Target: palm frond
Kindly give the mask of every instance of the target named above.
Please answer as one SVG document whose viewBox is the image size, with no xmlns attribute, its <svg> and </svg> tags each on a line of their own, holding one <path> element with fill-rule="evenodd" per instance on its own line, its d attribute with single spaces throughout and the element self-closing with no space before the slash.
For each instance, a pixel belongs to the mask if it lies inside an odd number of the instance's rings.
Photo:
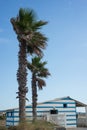
<svg viewBox="0 0 87 130">
<path fill-rule="evenodd" d="M 37 85 L 40 90 L 44 88 L 42 87 L 47 85 L 46 84 L 44 80 L 40 78 L 36 78 L 37 84 Z"/>
<path fill-rule="evenodd" d="M 27 50 L 29 54 L 29 51 L 33 50 L 32 54 L 33 53 L 34 53 L 39 56 L 43 56 L 42 48 L 43 49 L 45 49 L 47 45 L 46 40 L 47 42 L 47 39 L 44 35 L 39 32 L 34 32 L 31 37 L 31 39 L 29 34 L 29 38 L 26 34 L 25 39 L 26 40 L 28 49 Z M 31 48 L 32 48 L 32 49 L 31 50 Z"/>
<path fill-rule="evenodd" d="M 35 45 L 39 46 L 40 48 L 45 49 L 47 45 L 47 40 L 48 40 L 46 36 L 45 38 L 45 35 L 39 32 L 35 32 L 33 35 L 32 40 L 31 38 L 31 42 Z"/>
<path fill-rule="evenodd" d="M 42 70 L 44 71 L 40 71 L 37 75 L 39 77 L 47 78 L 47 77 L 51 75 L 48 70 Z"/>
<path fill-rule="evenodd" d="M 33 25 L 32 29 L 33 27 L 33 31 L 34 29 L 35 31 L 39 29 L 42 29 L 40 28 L 48 23 L 47 21 L 41 21 L 41 20 L 37 22 Z"/>
<path fill-rule="evenodd" d="M 25 32 L 26 29 L 30 31 L 34 28 L 32 28 L 34 22 L 36 21 L 36 15 L 34 11 L 35 10 L 31 10 L 27 8 L 28 9 L 22 8 L 20 8 L 19 13 L 17 17 L 18 21 L 17 19 L 17 23 L 19 26 L 21 30 L 22 28 Z"/>
</svg>

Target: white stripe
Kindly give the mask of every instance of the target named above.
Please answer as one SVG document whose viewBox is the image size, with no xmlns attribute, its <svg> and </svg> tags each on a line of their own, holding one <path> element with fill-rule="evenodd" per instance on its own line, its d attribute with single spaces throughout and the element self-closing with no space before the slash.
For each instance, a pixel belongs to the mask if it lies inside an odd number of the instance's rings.
<svg viewBox="0 0 87 130">
<path fill-rule="evenodd" d="M 19 113 L 15 113 L 14 111 L 14 116 L 19 116 Z"/>
<path fill-rule="evenodd" d="M 5 120 L 12 121 L 13 121 L 13 118 L 8 118 Z"/>
<path fill-rule="evenodd" d="M 14 125 L 18 125 L 19 122 L 14 122 Z"/>
<path fill-rule="evenodd" d="M 19 121 L 19 118 L 15 117 L 14 120 L 15 121 Z"/>
<path fill-rule="evenodd" d="M 14 122 L 7 122 L 6 125 L 11 125 L 12 127 L 13 123 Z"/>
<path fill-rule="evenodd" d="M 61 111 L 65 110 L 63 111 L 70 111 L 68 110 L 72 111 L 77 109 L 75 108 L 57 108 L 57 110 Z M 51 108 L 38 108 L 35 110 L 40 111 L 48 111 L 53 109 Z M 29 112 L 27 111 L 32 111 L 32 109 L 28 109 L 25 111 Z"/>
<path fill-rule="evenodd" d="M 26 108 L 26 111 L 32 111 L 32 108 Z"/>
<path fill-rule="evenodd" d="M 59 100 L 57 101 L 51 101 L 54 102 L 59 102 L 70 103 L 68 102 L 72 103 L 70 102 L 75 103 L 75 101 L 71 100 Z"/>
<path fill-rule="evenodd" d="M 26 116 L 32 116 L 32 113 L 26 113 Z"/>
<path fill-rule="evenodd" d="M 66 116 L 66 119 L 76 119 L 76 116 Z"/>
<path fill-rule="evenodd" d="M 50 104 L 41 104 L 36 106 L 48 106 L 46 107 L 51 106 L 57 106 L 60 107 L 64 105 L 62 104 L 54 104 L 56 103 L 52 104 L 48 103 Z"/>
<path fill-rule="evenodd" d="M 59 108 L 56 110 L 61 111 L 75 111 L 75 108 Z M 53 110 L 50 108 L 37 108 L 37 111 L 45 111 L 43 112 Z"/>
<path fill-rule="evenodd" d="M 65 127 L 70 128 L 76 128 L 76 125 L 68 125 Z"/>
<path fill-rule="evenodd" d="M 58 114 L 62 114 L 71 115 L 76 115 L 76 112 L 69 112 L 63 113 L 65 112 L 61 112 Z"/>
<path fill-rule="evenodd" d="M 75 104 L 67 104 L 68 107 L 75 107 Z"/>
<path fill-rule="evenodd" d="M 76 120 L 68 120 L 70 121 L 67 121 L 65 122 L 69 124 L 76 123 Z"/>
</svg>

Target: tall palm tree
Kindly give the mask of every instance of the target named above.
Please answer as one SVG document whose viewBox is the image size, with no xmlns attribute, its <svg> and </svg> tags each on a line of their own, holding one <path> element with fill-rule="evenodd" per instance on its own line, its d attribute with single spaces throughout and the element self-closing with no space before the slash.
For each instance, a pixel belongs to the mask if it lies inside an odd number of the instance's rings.
<svg viewBox="0 0 87 130">
<path fill-rule="evenodd" d="M 26 87 L 27 83 L 27 53 L 32 54 L 34 53 L 38 55 L 38 56 L 42 56 L 43 55 L 43 51 L 41 50 L 45 49 L 45 48 L 47 44 L 46 45 L 47 38 L 41 33 L 38 31 L 40 30 L 42 26 L 47 24 L 47 22 L 41 21 L 37 21 L 36 19 L 36 15 L 33 10 L 26 9 L 20 8 L 19 12 L 17 16 L 18 17 L 12 18 L 11 19 L 11 23 L 16 34 L 17 34 L 17 38 L 19 42 L 19 50 L 18 57 L 19 65 L 17 73 L 17 79 L 19 87 L 18 86 L 18 90 L 17 94 L 18 92 L 19 104 L 19 121 L 22 122 L 20 121 L 25 121 L 25 113 L 26 97 L 26 93 L 28 92 L 28 88 Z"/>
<path fill-rule="evenodd" d="M 30 69 L 32 73 L 32 105 L 33 117 L 33 121 L 35 121 L 37 116 L 36 108 L 37 104 L 37 86 L 40 90 L 43 89 L 43 86 L 46 86 L 46 81 L 45 83 L 44 78 L 47 78 L 50 74 L 47 68 L 45 68 L 45 64 L 46 66 L 47 62 L 42 62 L 40 57 L 36 57 L 36 55 L 33 59 L 32 57 L 32 63 L 29 63 L 28 61 L 28 69 Z"/>
</svg>

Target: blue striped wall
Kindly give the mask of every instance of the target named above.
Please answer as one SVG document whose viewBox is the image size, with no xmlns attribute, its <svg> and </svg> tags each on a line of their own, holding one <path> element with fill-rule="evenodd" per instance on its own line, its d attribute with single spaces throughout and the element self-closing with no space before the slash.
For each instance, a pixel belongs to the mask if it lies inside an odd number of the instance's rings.
<svg viewBox="0 0 87 130">
<path fill-rule="evenodd" d="M 75 101 L 74 101 L 69 98 L 64 98 L 60 100 L 56 100 L 56 99 L 52 101 L 41 103 L 37 105 L 37 116 L 41 116 L 45 114 L 49 113 L 50 110 L 54 108 L 58 110 L 58 114 L 66 114 L 66 127 L 76 127 L 76 106 Z M 19 113 L 18 109 L 15 109 L 8 111 L 6 120 L 6 124 L 7 126 L 12 125 L 17 125 L 19 121 Z M 32 116 L 32 106 L 30 105 L 28 106 L 26 106 L 26 115 L 27 119 L 30 119 Z M 65 108 L 64 109 L 64 104 L 67 104 L 67 107 Z"/>
</svg>

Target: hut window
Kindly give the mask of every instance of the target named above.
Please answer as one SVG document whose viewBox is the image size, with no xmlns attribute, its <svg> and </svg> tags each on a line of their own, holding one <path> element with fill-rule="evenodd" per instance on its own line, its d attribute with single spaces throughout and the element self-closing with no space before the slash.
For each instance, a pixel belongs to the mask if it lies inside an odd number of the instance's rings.
<svg viewBox="0 0 87 130">
<path fill-rule="evenodd" d="M 50 114 L 58 114 L 58 110 L 57 110 L 53 109 L 55 110 L 50 110 Z"/>
<path fill-rule="evenodd" d="M 63 105 L 64 108 L 67 108 L 67 104 L 65 102 Z"/>
</svg>

